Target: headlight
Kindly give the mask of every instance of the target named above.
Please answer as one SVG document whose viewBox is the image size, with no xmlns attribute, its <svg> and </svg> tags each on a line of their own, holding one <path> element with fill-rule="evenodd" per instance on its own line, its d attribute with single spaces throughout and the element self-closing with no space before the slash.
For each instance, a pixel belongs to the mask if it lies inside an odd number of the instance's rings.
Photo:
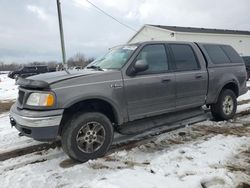
<svg viewBox="0 0 250 188">
<path fill-rule="evenodd" d="M 47 93 L 31 93 L 29 96 L 27 101 L 26 104 L 32 106 L 44 106 L 46 107 L 53 106 L 54 102 L 55 102 L 54 95 Z"/>
</svg>

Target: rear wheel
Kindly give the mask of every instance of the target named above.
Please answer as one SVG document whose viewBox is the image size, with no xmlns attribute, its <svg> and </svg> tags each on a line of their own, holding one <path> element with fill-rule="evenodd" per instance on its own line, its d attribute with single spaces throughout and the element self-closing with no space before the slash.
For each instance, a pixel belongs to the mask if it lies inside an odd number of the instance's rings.
<svg viewBox="0 0 250 188">
<path fill-rule="evenodd" d="M 237 102 L 235 93 L 231 90 L 227 89 L 223 90 L 222 91 L 218 99 L 217 103 L 211 105 L 211 110 L 213 117 L 217 120 L 227 120 L 233 118 L 234 114 L 235 115 L 237 107 Z"/>
<path fill-rule="evenodd" d="M 93 159 L 104 156 L 111 144 L 113 140 L 113 128 L 111 123 L 109 119 L 104 115 L 100 113 L 95 112 L 87 113 L 77 115 L 73 118 L 62 132 L 62 146 L 64 151 L 68 154 L 70 158 L 81 162 L 85 162 L 89 160 L 89 159 Z"/>
</svg>

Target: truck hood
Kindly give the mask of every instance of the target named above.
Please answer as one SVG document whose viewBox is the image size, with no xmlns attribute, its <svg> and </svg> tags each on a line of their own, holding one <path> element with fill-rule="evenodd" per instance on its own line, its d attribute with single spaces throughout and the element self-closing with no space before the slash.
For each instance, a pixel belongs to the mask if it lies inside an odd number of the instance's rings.
<svg viewBox="0 0 250 188">
<path fill-rule="evenodd" d="M 41 74 L 29 77 L 26 79 L 34 80 L 38 80 L 48 82 L 46 83 L 51 84 L 68 79 L 74 78 L 77 77 L 85 76 L 95 74 L 102 73 L 103 71 L 85 70 L 72 70 L 74 71 L 69 71 L 69 73 L 68 73 L 65 71 L 52 72 L 50 73 Z"/>
<path fill-rule="evenodd" d="M 17 82 L 17 85 L 20 85 L 21 87 L 34 89 L 44 89 L 48 88 L 51 84 L 55 83 L 69 79 L 96 74 L 101 74 L 105 71 L 95 71 L 91 69 L 92 70 L 77 70 L 69 71 L 69 73 L 68 73 L 65 71 L 52 72 L 50 73 L 41 74 L 29 77 L 25 79 L 23 78 L 19 78 Z"/>
</svg>

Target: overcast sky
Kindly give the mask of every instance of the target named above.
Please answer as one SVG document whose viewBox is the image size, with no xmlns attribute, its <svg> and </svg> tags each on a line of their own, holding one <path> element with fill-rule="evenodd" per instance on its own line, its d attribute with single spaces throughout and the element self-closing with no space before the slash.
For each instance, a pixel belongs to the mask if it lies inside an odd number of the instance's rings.
<svg viewBox="0 0 250 188">
<path fill-rule="evenodd" d="M 166 0 L 90 0 L 116 18 L 137 30 L 144 24 L 154 24 L 199 27 L 216 28 L 240 30 L 250 30 L 250 0 Z M 10 62 L 14 61 L 17 62 L 46 61 L 55 60 L 60 61 L 61 57 L 57 15 L 56 8 L 56 0 L 0 0 L 0 61 Z M 61 0 L 62 4 L 67 56 L 67 58 L 79 52 L 83 53 L 89 57 L 95 57 L 101 55 L 106 52 L 108 48 L 119 44 L 126 43 L 135 32 L 128 29 L 105 16 L 89 4 L 84 0 Z"/>
</svg>

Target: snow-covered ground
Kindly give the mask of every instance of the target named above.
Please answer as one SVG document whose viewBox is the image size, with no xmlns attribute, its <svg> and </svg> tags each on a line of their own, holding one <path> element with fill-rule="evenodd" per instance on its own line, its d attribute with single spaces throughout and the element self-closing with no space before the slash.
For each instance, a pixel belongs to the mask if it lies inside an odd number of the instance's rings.
<svg viewBox="0 0 250 188">
<path fill-rule="evenodd" d="M 40 187 L 98 187 L 102 188 L 133 187 L 142 188 L 152 187 L 175 188 L 179 187 L 192 188 L 208 188 L 213 187 L 234 188 L 243 182 L 250 184 L 250 115 L 245 115 L 237 118 L 229 122 L 220 122 L 206 121 L 157 136 L 156 136 L 129 149 L 118 150 L 102 158 L 90 161 L 84 164 L 77 164 L 71 162 L 61 149 L 51 149 L 47 151 L 38 152 L 14 158 L 0 162 L 0 187 L 6 188 L 13 187 L 23 187 L 27 188 Z M 8 113 L 2 113 L 0 116 L 0 153 L 15 149 L 21 147 L 40 143 L 28 138 L 18 136 L 18 131 L 10 127 Z M 12 100 L 16 98 L 17 90 L 13 80 L 7 78 L 7 75 L 0 75 L 0 100 Z M 250 92 L 240 97 L 238 101 L 246 102 L 239 105 L 237 113 L 250 109 Z"/>
<path fill-rule="evenodd" d="M 0 74 L 0 101 L 13 100 L 15 100 L 17 96 L 18 91 L 17 86 L 16 84 L 15 86 L 15 80 L 13 79 L 8 78 L 7 74 Z"/>
<path fill-rule="evenodd" d="M 244 160 L 244 156 L 239 154 L 248 151 L 250 141 L 249 126 L 244 125 L 224 122 L 218 123 L 207 121 L 188 127 L 164 134 L 154 138 L 148 142 L 129 150 L 124 150 L 118 151 L 100 159 L 90 161 L 84 164 L 76 164 L 70 165 L 65 154 L 59 149 L 51 150 L 40 153 L 40 152 L 4 161 L 0 166 L 0 175 L 1 187 L 101 187 L 125 187 L 165 187 L 174 188 L 179 187 L 202 188 L 202 184 L 208 187 L 218 187 L 233 188 L 242 182 L 250 183 L 249 175 L 243 170 L 247 163 Z M 201 129 L 207 126 L 216 130 L 222 128 L 227 127 L 228 132 L 224 130 L 216 134 L 212 134 L 206 129 Z M 235 127 L 244 130 L 238 134 L 231 133 L 230 129 Z M 237 159 L 237 164 L 242 163 L 242 171 L 237 170 L 238 166 L 235 166 L 236 172 L 233 168 Z M 194 127 L 200 128 L 198 132 Z"/>
<path fill-rule="evenodd" d="M 9 122 L 9 117 L 8 113 L 3 113 L 5 114 L 0 114 L 0 153 L 8 151 L 12 151 L 12 150 L 17 149 L 21 146 L 24 147 L 24 146 L 28 146 L 36 144 L 39 144 L 39 142 L 33 140 L 26 137 L 22 137 L 18 136 L 18 133 L 16 129 L 12 128 Z"/>
</svg>

